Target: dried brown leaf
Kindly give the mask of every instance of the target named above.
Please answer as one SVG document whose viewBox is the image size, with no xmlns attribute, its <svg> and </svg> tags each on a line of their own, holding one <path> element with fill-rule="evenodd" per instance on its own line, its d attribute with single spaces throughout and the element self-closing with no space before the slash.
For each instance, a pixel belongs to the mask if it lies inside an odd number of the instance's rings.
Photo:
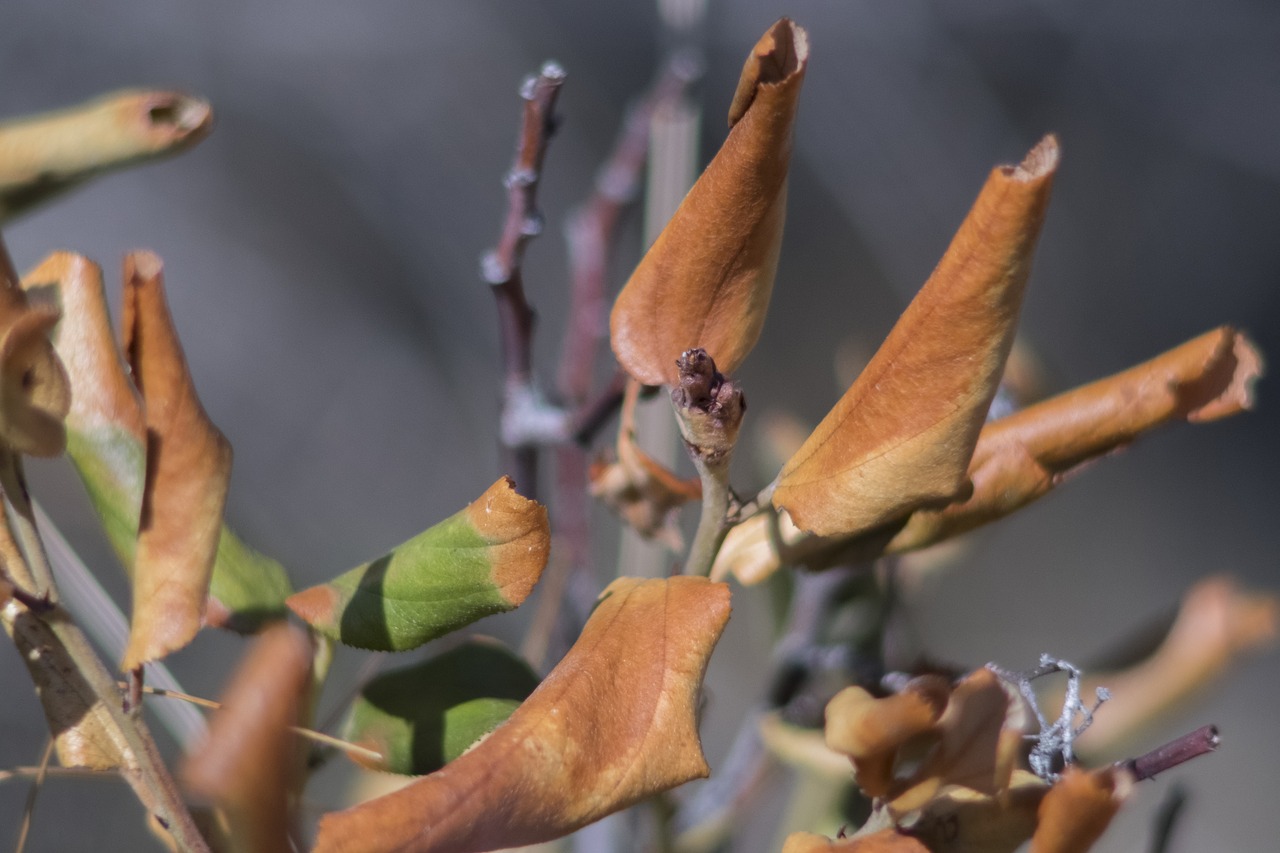
<svg viewBox="0 0 1280 853">
<path fill-rule="evenodd" d="M 855 686 L 843 689 L 826 706 L 826 743 L 829 748 L 848 755 L 853 762 L 859 785 L 868 796 L 877 797 L 886 796 L 897 787 L 894 772 L 899 751 L 912 745 L 920 749 L 937 741 L 936 726 L 948 702 L 952 690 L 944 678 L 936 676 L 924 676 L 914 679 L 899 693 L 883 698 L 875 698 L 862 688 Z"/>
<path fill-rule="evenodd" d="M 1073 766 L 1067 768 L 1061 777 L 1050 789 L 1039 806 L 1037 827 L 1031 841 L 1030 853 L 1086 853 L 1103 833 L 1132 788 L 1132 779 L 1123 771 L 1111 767 L 1089 772 Z"/>
<path fill-rule="evenodd" d="M 54 307 L 29 305 L 2 240 L 0 240 L 0 440 L 17 452 L 46 457 L 61 455 L 66 443 L 64 421 L 71 403 L 70 385 L 66 372 L 49 338 L 60 314 Z"/>
<path fill-rule="evenodd" d="M 787 510 L 799 528 L 824 536 L 850 535 L 876 527 L 925 506 L 939 506 L 963 497 L 968 488 L 968 464 L 1011 346 L 1023 292 L 1059 157 L 1057 142 L 1051 135 L 1040 142 L 1018 166 L 995 168 L 940 263 L 864 371 L 780 473 L 773 505 Z"/>
<path fill-rule="evenodd" d="M 918 511 L 884 549 L 890 553 L 923 547 L 1002 517 L 1042 496 L 1086 462 L 1133 442 L 1141 433 L 1173 421 L 1205 422 L 1236 414 L 1252 406 L 1252 384 L 1261 373 L 1262 359 L 1246 335 L 1223 326 L 1130 369 L 1054 397 L 988 424 L 982 431 L 970 465 L 973 493 L 968 499 L 938 511 Z"/>
<path fill-rule="evenodd" d="M 663 580 L 619 579 L 608 587 L 574 647 L 510 719 L 479 744 L 446 767 L 394 793 L 321 819 L 316 850 L 477 851 L 535 843 L 556 838 L 649 796 L 708 773 L 696 729 L 698 696 L 706 662 L 729 616 L 729 588 L 700 578 L 682 576 Z"/>
<path fill-rule="evenodd" d="M 199 401 L 166 304 L 160 259 L 151 253 L 134 252 L 125 261 L 124 348 L 144 403 L 147 431 L 147 463 L 134 574 L 134 603 L 129 642 L 121 668 L 128 671 L 187 645 L 201 626 L 219 537 L 232 457 L 230 445 L 209 419 Z"/>
<path fill-rule="evenodd" d="M 808 59 L 808 37 L 804 30 L 785 18 L 774 24 L 755 46 L 744 67 L 729 114 L 730 132 L 724 143 L 637 268 L 615 302 L 610 324 L 613 349 L 623 367 L 635 378 L 649 385 L 676 384 L 676 359 L 685 351 L 700 346 L 709 352 L 722 372 L 734 373 L 754 345 L 762 329 L 774 279 L 783 228 L 792 125 Z"/>
<path fill-rule="evenodd" d="M 290 728 L 301 724 L 311 680 L 312 645 L 306 634 L 298 628 L 279 621 L 263 630 L 240 665 L 223 696 L 222 708 L 213 715 L 207 739 L 190 754 L 183 765 L 183 780 L 188 790 L 225 811 L 231 848 L 242 853 L 271 853 L 289 849 L 290 802 L 302 778 L 302 751 L 298 737 Z"/>
</svg>

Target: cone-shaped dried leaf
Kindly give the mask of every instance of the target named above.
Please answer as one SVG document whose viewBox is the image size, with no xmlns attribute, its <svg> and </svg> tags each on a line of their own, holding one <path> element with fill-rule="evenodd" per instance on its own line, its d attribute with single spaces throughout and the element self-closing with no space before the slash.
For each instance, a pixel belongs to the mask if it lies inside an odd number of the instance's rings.
<svg viewBox="0 0 1280 853">
<path fill-rule="evenodd" d="M 372 838 L 379 849 L 462 853 L 531 844 L 556 838 L 652 795 L 708 773 L 697 733 L 698 694 L 708 658 L 729 616 L 729 588 L 700 578 L 682 576 L 668 579 L 619 579 L 609 586 L 574 647 L 510 719 L 477 746 L 441 770 L 394 793 L 321 819 L 317 852 L 369 850 Z"/>
<path fill-rule="evenodd" d="M 1011 346 L 1034 247 L 1041 226 L 1059 156 L 1056 140 L 1047 136 L 1018 166 L 995 169 L 938 266 L 899 320 L 871 362 L 782 471 L 773 498 L 774 506 L 787 509 L 797 527 L 821 535 L 849 535 L 875 527 L 924 506 L 940 505 L 962 497 L 968 485 L 967 468 Z"/>
<path fill-rule="evenodd" d="M 1045 796 L 1039 807 L 1039 819 L 1030 847 L 1031 853 L 1086 853 L 1103 833 L 1132 788 L 1132 780 L 1122 771 L 1110 768 L 1089 772 L 1073 766 L 1068 768 Z"/>
<path fill-rule="evenodd" d="M 1077 743 L 1081 753 L 1093 756 L 1115 756 L 1119 751 L 1134 744 L 1136 735 L 1204 690 L 1238 658 L 1250 652 L 1274 644 L 1280 632 L 1280 595 L 1243 591 L 1232 578 L 1219 575 L 1202 580 L 1187 592 L 1176 620 L 1158 649 L 1148 658 L 1125 671 L 1092 673 L 1081 690 L 1087 695 L 1101 685 L 1110 689 L 1113 698 L 1100 708 L 1091 726 Z"/>
<path fill-rule="evenodd" d="M 106 534 L 127 572 L 133 571 L 146 463 L 146 426 L 141 402 L 113 336 L 100 268 L 80 255 L 62 252 L 52 254 L 24 277 L 23 286 L 33 301 L 46 300 L 61 307 L 63 315 L 52 336 L 57 353 L 66 366 L 72 389 L 70 409 L 66 417 L 67 451 L 83 481 Z M 210 592 L 207 622 L 239 630 L 254 631 L 262 622 L 284 616 L 284 600 L 291 590 L 281 565 L 251 550 L 224 527 L 221 533 Z"/>
<path fill-rule="evenodd" d="M 180 151 L 205 138 L 212 126 L 212 110 L 206 101 L 178 92 L 131 90 L 112 93 L 65 110 L 0 122 L 0 221 L 16 215 L 99 174 Z"/>
<path fill-rule="evenodd" d="M 729 136 L 619 294 L 610 321 L 612 346 L 618 360 L 633 377 L 649 385 L 675 384 L 675 362 L 682 352 L 698 346 L 708 350 L 723 373 L 734 373 L 754 345 L 762 329 L 775 274 L 785 215 L 786 184 L 794 116 L 808 58 L 808 39 L 805 30 L 782 18 L 761 38 L 746 61 L 730 111 Z"/>
<path fill-rule="evenodd" d="M 164 297 L 161 260 L 151 253 L 135 252 L 125 258 L 124 348 L 144 403 L 147 432 L 147 466 L 134 568 L 134 590 L 130 637 L 121 668 L 128 671 L 186 645 L 202 625 L 212 569 L 216 556 L 231 465 L 231 446 L 207 417 L 198 399 Z"/>
<path fill-rule="evenodd" d="M 0 239 L 0 442 L 21 453 L 47 457 L 60 455 L 66 446 L 66 435 L 63 422 L 70 406 L 70 385 L 65 370 L 50 341 L 50 334 L 59 317 L 57 310 L 49 306 L 31 307 L 21 287 L 4 243 Z"/>
<path fill-rule="evenodd" d="M 232 850 L 244 853 L 271 853 L 289 849 L 290 802 L 302 777 L 302 751 L 298 737 L 290 728 L 300 724 L 311 682 L 312 646 L 305 632 L 286 623 L 275 623 L 256 640 L 223 696 L 223 706 L 212 718 L 208 738 L 184 761 L 183 778 L 188 790 L 223 810 L 227 819 L 227 837 Z"/>
<path fill-rule="evenodd" d="M 1051 398 L 984 426 L 969 469 L 974 492 L 967 500 L 938 511 L 918 511 L 884 549 L 888 553 L 923 547 L 1006 515 L 1042 496 L 1085 463 L 1130 443 L 1144 432 L 1172 421 L 1206 422 L 1236 414 L 1252 406 L 1252 383 L 1261 373 L 1262 359 L 1246 336 L 1225 326 L 1207 333 L 1136 367 Z"/>
<path fill-rule="evenodd" d="M 430 774 L 456 758 L 507 719 L 538 685 L 538 677 L 522 659 L 492 640 L 476 639 L 422 663 L 381 674 L 366 684 L 355 702 L 342 738 L 373 750 L 384 758 L 374 763 L 356 755 L 351 757 L 372 769 L 412 775 Z"/>
<path fill-rule="evenodd" d="M 287 600 L 288 606 L 315 629 L 347 645 L 380 651 L 400 651 L 414 648 L 490 614 L 512 610 L 525 600 L 546 565 L 551 540 L 545 507 L 518 494 L 508 477 L 496 481 L 480 498 L 455 515 L 421 533 L 383 557 L 349 571 L 327 583 L 296 593 Z"/>
</svg>

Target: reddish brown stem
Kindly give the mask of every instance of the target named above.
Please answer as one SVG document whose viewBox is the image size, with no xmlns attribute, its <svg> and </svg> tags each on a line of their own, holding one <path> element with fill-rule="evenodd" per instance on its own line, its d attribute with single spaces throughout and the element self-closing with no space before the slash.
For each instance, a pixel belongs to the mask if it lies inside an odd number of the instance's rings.
<svg viewBox="0 0 1280 853">
<path fill-rule="evenodd" d="M 1174 740 L 1144 755 L 1120 763 L 1122 767 L 1130 771 L 1138 781 L 1147 779 L 1192 759 L 1216 750 L 1220 743 L 1220 738 L 1216 725 L 1206 725 Z"/>
<path fill-rule="evenodd" d="M 504 375 L 504 445 L 507 457 L 505 466 L 524 494 L 531 495 L 536 491 L 536 451 L 531 443 L 509 433 L 505 424 L 515 399 L 529 399 L 532 386 L 531 348 L 534 320 L 534 313 L 526 298 L 522 284 L 521 265 L 527 244 L 542 231 L 543 219 L 536 205 L 536 194 L 548 142 L 555 129 L 554 105 L 566 75 L 557 63 L 546 62 L 538 76 L 527 78 L 520 91 L 524 102 L 523 119 L 514 162 L 505 179 L 508 196 L 507 215 L 496 247 L 486 255 L 482 263 L 482 276 L 492 287 L 497 303 Z"/>
</svg>

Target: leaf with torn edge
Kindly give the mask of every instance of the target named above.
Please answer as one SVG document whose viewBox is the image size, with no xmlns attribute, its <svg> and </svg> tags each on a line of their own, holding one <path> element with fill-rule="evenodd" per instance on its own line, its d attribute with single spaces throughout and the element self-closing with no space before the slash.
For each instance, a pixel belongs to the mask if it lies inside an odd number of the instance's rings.
<svg viewBox="0 0 1280 853">
<path fill-rule="evenodd" d="M 125 90 L 111 93 L 60 111 L 19 118 L 0 123 L 0 221 L 13 217 L 102 173 L 182 151 L 207 136 L 212 126 L 212 110 L 206 100 L 173 91 Z"/>
<path fill-rule="evenodd" d="M 516 493 L 512 480 L 503 477 L 466 508 L 377 559 L 345 573 L 327 583 L 298 592 L 286 600 L 289 607 L 316 630 L 349 646 L 382 651 L 409 650 L 488 615 L 513 609 L 524 601 L 541 575 L 549 556 L 550 532 L 545 507 Z"/>
<path fill-rule="evenodd" d="M 316 849 L 320 853 L 365 850 L 374 836 L 382 848 L 423 853 L 478 851 L 532 844 L 557 838 L 652 795 L 708 773 L 696 729 L 700 686 L 709 656 L 730 614 L 729 588 L 694 576 L 663 579 L 620 578 L 608 587 L 574 647 L 509 720 L 478 745 L 442 769 L 394 793 L 321 819 Z"/>
<path fill-rule="evenodd" d="M 350 757 L 371 769 L 410 775 L 426 775 L 454 760 L 507 719 L 540 682 L 527 663 L 496 641 L 475 637 L 463 645 L 421 663 L 380 674 L 363 687 L 343 731 L 342 739 L 371 749 L 383 757 L 374 763 L 354 754 Z"/>
<path fill-rule="evenodd" d="M 708 351 L 722 372 L 733 373 L 752 349 L 762 329 L 776 270 L 785 214 L 786 188 L 794 117 L 808 59 L 808 34 L 785 18 L 776 22 L 757 44 L 746 61 L 730 110 L 728 137 L 618 295 L 610 320 L 612 348 L 622 366 L 635 378 L 648 385 L 676 384 L 675 362 L 682 352 L 699 346 Z"/>
<path fill-rule="evenodd" d="M 187 790 L 222 810 L 225 816 L 227 849 L 240 853 L 270 853 L 290 849 L 291 808 L 304 777 L 304 751 L 292 727 L 302 724 L 311 684 L 312 644 L 306 632 L 285 622 L 276 622 L 256 639 L 223 695 L 222 706 L 212 717 L 208 737 L 185 759 L 182 775 Z"/>
<path fill-rule="evenodd" d="M 113 335 L 100 268 L 78 254 L 55 252 L 24 277 L 23 286 L 32 302 L 47 302 L 62 309 L 63 316 L 53 333 L 54 346 L 67 369 L 72 391 L 70 408 L 66 418 L 67 452 L 81 478 L 115 552 L 129 575 L 133 573 L 146 464 L 146 426 L 141 401 Z M 292 590 L 282 566 L 249 548 L 224 526 L 220 534 L 206 617 L 208 623 L 242 631 L 253 631 L 266 621 L 284 617 L 284 601 Z"/>
<path fill-rule="evenodd" d="M 198 399 L 164 296 L 161 259 L 149 252 L 133 252 L 125 259 L 124 350 L 142 399 L 147 432 L 147 461 L 133 579 L 133 610 L 122 670 L 129 671 L 187 645 L 202 625 L 212 570 L 222 529 L 222 516 L 230 475 L 232 451 L 229 443 L 211 422 Z"/>
<path fill-rule="evenodd" d="M 781 471 L 772 499 L 774 506 L 788 511 L 798 528 L 821 536 L 850 535 L 879 526 L 924 506 L 938 506 L 965 496 L 969 462 L 1012 344 L 1021 301 L 1059 158 L 1058 142 L 1050 135 L 1033 148 L 1020 165 L 995 168 L 936 269 L 860 376 Z"/>
</svg>

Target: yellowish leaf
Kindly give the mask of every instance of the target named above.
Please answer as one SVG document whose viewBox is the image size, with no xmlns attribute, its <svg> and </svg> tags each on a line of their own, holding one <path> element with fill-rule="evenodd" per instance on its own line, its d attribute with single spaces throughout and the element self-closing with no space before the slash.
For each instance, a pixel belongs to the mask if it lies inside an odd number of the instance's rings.
<svg viewBox="0 0 1280 853">
<path fill-rule="evenodd" d="M 641 262 L 616 300 L 610 323 L 612 347 L 619 361 L 632 377 L 648 385 L 676 384 L 676 358 L 696 346 L 707 350 L 723 373 L 733 373 L 752 349 L 762 329 L 773 284 L 783 228 L 793 120 L 808 59 L 808 37 L 804 30 L 785 18 L 774 24 L 755 46 L 745 64 L 729 114 L 730 132 L 721 148 Z"/>
<path fill-rule="evenodd" d="M 772 503 L 787 510 L 799 528 L 822 536 L 850 535 L 877 527 L 922 507 L 942 505 L 966 496 L 969 462 L 1011 346 L 1034 247 L 1041 226 L 1059 156 L 1057 141 L 1050 135 L 1033 148 L 1020 165 L 995 169 L 943 258 L 864 371 L 781 471 Z"/>
<path fill-rule="evenodd" d="M 61 455 L 66 443 L 64 421 L 71 403 L 70 386 L 66 372 L 54 349 L 49 337 L 59 318 L 59 312 L 51 306 L 30 306 L 5 247 L 0 239 L 0 441 L 17 452 L 46 457 Z"/>
<path fill-rule="evenodd" d="M 556 838 L 656 793 L 708 774 L 697 731 L 698 696 L 708 658 L 729 616 L 729 588 L 700 578 L 682 576 L 668 579 L 619 579 L 608 587 L 574 647 L 509 720 L 478 745 L 442 769 L 398 791 L 320 820 L 317 853 L 368 850 L 374 838 L 378 848 L 408 851 L 477 851 L 531 844 Z"/>
</svg>

